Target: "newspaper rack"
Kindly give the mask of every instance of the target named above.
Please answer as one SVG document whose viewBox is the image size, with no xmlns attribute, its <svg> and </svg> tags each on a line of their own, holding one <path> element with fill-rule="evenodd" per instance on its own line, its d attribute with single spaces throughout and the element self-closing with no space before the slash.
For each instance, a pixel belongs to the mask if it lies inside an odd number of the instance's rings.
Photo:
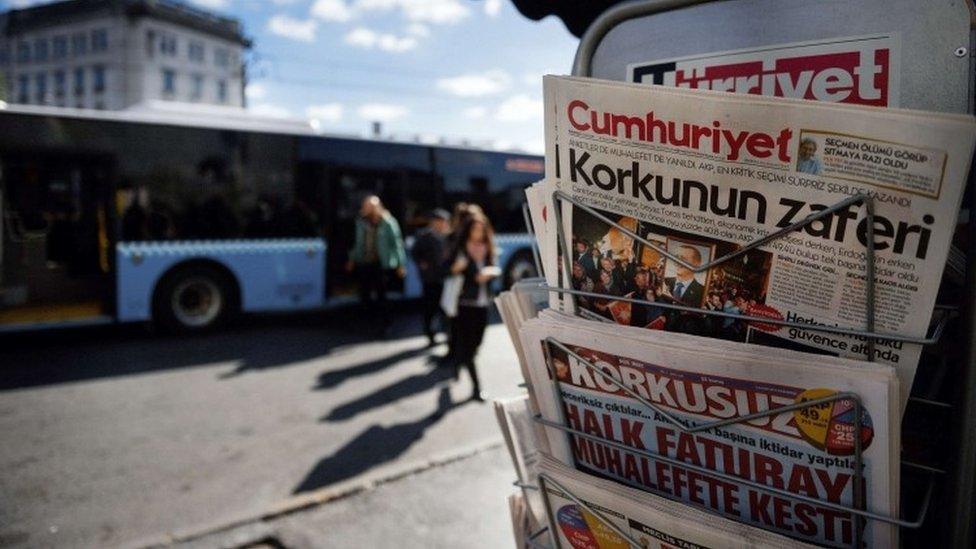
<svg viewBox="0 0 976 549">
<path fill-rule="evenodd" d="M 550 549 L 535 540 L 548 531 L 548 526 L 546 526 L 541 528 L 537 531 L 533 533 L 526 537 L 526 546 L 535 549 Z"/>
<path fill-rule="evenodd" d="M 976 44 L 973 40 L 975 1 L 929 3 L 921 13 L 915 0 L 854 0 L 826 6 L 802 0 L 637 0 L 610 7 L 589 26 L 578 45 L 572 67 L 573 76 L 620 80 L 628 79 L 628 66 L 752 49 L 861 37 L 875 32 L 894 37 L 897 44 L 891 58 L 903 68 L 894 83 L 902 107 L 932 111 L 976 113 L 971 84 L 976 73 Z M 960 219 L 969 237 L 962 249 L 951 246 L 944 277 L 960 289 L 948 297 L 954 305 L 936 305 L 943 313 L 929 337 L 901 339 L 928 347 L 922 355 L 926 378 L 917 379 L 901 428 L 916 438 L 903 437 L 903 456 L 909 455 L 912 442 L 940 467 L 902 461 L 904 466 L 940 474 L 935 491 L 946 499 L 944 508 L 907 544 L 922 546 L 936 541 L 951 547 L 969 547 L 976 544 L 976 436 L 976 218 L 976 180 L 971 173 Z M 953 345 L 935 345 L 944 332 L 951 334 Z M 961 321 L 948 328 L 948 320 L 958 317 Z M 867 334 L 893 340 L 885 334 Z M 903 503 L 910 500 L 903 488 Z"/>
<path fill-rule="evenodd" d="M 897 61 L 910 68 L 900 75 L 901 106 L 923 110 L 973 113 L 976 109 L 970 86 L 976 70 L 972 32 L 976 1 L 933 3 L 921 18 L 912 0 L 858 0 L 829 7 L 799 0 L 637 0 L 610 7 L 588 27 L 575 53 L 572 75 L 617 80 L 626 79 L 628 65 L 655 59 L 676 59 L 710 53 L 884 32 L 898 37 Z M 918 545 L 940 539 L 948 546 L 972 546 L 976 541 L 976 477 L 971 473 L 976 465 L 976 310 L 976 188 L 972 175 L 959 223 L 968 223 L 968 240 L 963 251 L 952 245 L 944 274 L 961 288 L 949 305 L 938 305 L 928 332 L 923 338 L 875 332 L 872 307 L 868 307 L 864 329 L 803 325 L 762 317 L 695 309 L 694 313 L 865 338 L 866 343 L 885 340 L 931 346 L 922 354 L 929 380 L 911 396 L 901 429 L 910 430 L 909 424 L 919 421 L 930 430 L 916 433 L 923 445 L 936 437 L 940 454 L 935 466 L 911 456 L 908 437 L 903 437 L 901 467 L 921 472 L 927 483 L 915 492 L 902 491 L 903 513 L 910 508 L 904 503 L 920 501 L 916 521 L 871 516 L 858 509 L 847 509 L 861 519 L 880 520 L 919 532 Z M 546 485 L 553 485 L 620 534 L 611 522 L 552 479 L 540 474 L 539 487 L 522 485 L 523 489 L 541 489 L 546 498 Z M 648 301 L 546 285 L 543 281 L 538 290 L 582 297 L 607 298 L 640 304 Z M 930 502 L 939 492 L 948 498 L 945 508 L 928 517 Z M 542 425 L 576 435 L 566 425 L 536 417 Z M 557 245 L 567 249 L 560 209 L 554 210 L 561 233 Z M 680 304 L 653 303 L 662 309 L 688 310 Z M 946 333 L 951 334 L 953 345 L 936 345 Z M 873 259 L 873 238 L 868 238 L 868 257 Z M 907 494 L 924 494 L 916 500 L 907 499 Z M 568 254 L 564 254 L 562 269 L 569 265 Z M 963 321 L 950 326 L 949 321 L 958 318 Z M 589 312 L 576 306 L 577 315 Z M 869 347 L 867 360 L 874 358 Z"/>
<path fill-rule="evenodd" d="M 911 520 L 881 515 L 863 509 L 863 461 L 860 437 L 854 437 L 853 506 L 842 505 L 791 492 L 646 451 L 639 450 L 574 429 L 567 425 L 564 416 L 553 422 L 539 414 L 532 419 L 545 427 L 559 430 L 567 434 L 593 440 L 629 452 L 790 499 L 812 503 L 850 514 L 855 518 L 852 547 L 862 547 L 864 520 L 875 520 L 909 529 L 917 529 L 924 523 L 936 486 L 935 475 L 946 472 L 938 468 L 902 460 L 901 465 L 928 473 L 928 482 L 915 519 Z M 926 345 L 937 343 L 941 338 L 956 308 L 949 306 L 936 306 L 942 313 L 929 335 L 920 337 L 874 332 L 874 253 L 873 223 L 866 223 L 866 328 L 862 329 L 846 327 L 804 324 L 786 320 L 701 309 L 673 303 L 652 302 L 642 299 L 617 296 L 541 284 L 539 290 L 576 296 L 611 299 L 710 316 L 794 327 L 815 331 L 860 337 L 866 341 L 868 362 L 874 359 L 874 341 L 884 340 Z M 638 241 L 695 272 L 701 272 L 733 259 L 840 210 L 856 205 L 864 206 L 868 220 L 873 218 L 872 198 L 862 195 L 854 195 L 782 229 L 761 237 L 730 253 L 698 266 L 691 265 L 648 240 L 561 191 L 554 191 L 551 204 L 557 231 L 557 249 L 562 250 L 563 269 L 571 273 L 570 252 L 561 210 L 562 202 L 570 203 Z M 662 417 L 681 431 L 692 433 L 748 421 L 836 401 L 850 401 L 854 403 L 854 431 L 861 432 L 862 405 L 858 395 L 848 392 L 728 419 L 688 426 L 622 384 L 587 359 L 549 336 L 544 349 L 547 363 L 551 365 L 550 348 L 555 347 L 577 359 L 580 363 Z M 550 523 L 554 525 L 545 484 L 551 483 L 565 493 L 571 500 L 585 508 L 634 547 L 641 547 L 638 543 L 598 512 L 557 482 L 543 474 L 539 476 L 539 487 L 545 500 Z M 562 393 L 557 383 L 553 383 L 553 391 L 561 413 L 563 409 Z M 914 400 L 941 407 L 948 406 L 944 403 L 923 399 Z M 577 307 L 574 300 L 573 313 L 587 312 Z M 523 489 L 537 488 L 519 483 L 515 484 Z M 532 230 L 531 219 L 526 214 L 526 224 Z"/>
<path fill-rule="evenodd" d="M 618 442 L 601 438 L 569 427 L 563 417 L 557 422 L 546 419 L 540 413 L 532 418 L 538 423 L 548 428 L 555 428 L 569 435 L 585 438 L 634 454 L 641 455 L 673 465 L 786 498 L 811 503 L 856 516 L 857 523 L 853 531 L 853 547 L 860 547 L 863 534 L 862 521 L 866 519 L 875 520 L 907 528 L 919 528 L 924 521 L 934 490 L 934 477 L 930 477 L 928 486 L 916 519 L 908 520 L 881 515 L 863 509 L 863 473 L 862 442 L 859 436 L 854 436 L 853 507 L 842 505 L 795 493 L 651 452 L 642 451 Z M 553 364 L 549 356 L 551 347 L 555 347 L 578 360 L 581 364 L 662 417 L 677 429 L 687 433 L 693 433 L 744 422 L 838 401 L 850 401 L 854 403 L 854 431 L 859 433 L 862 425 L 862 405 L 859 397 L 856 393 L 842 392 L 826 397 L 804 401 L 794 404 L 732 418 L 703 423 L 692 426 L 687 425 L 653 403 L 645 399 L 605 372 L 592 362 L 550 336 L 545 341 L 546 363 Z M 641 547 L 599 514 L 593 513 L 636 547 Z M 561 413 L 563 409 L 562 393 L 557 383 L 553 383 L 553 389 Z M 544 475 L 540 474 L 540 489 L 549 506 L 543 480 Z M 579 505 L 581 501 L 565 488 L 559 487 Z M 934 468 L 924 467 L 927 472 L 934 475 Z M 555 379 L 555 371 L 549 373 Z M 548 479 L 552 483 L 558 485 L 554 480 Z M 911 467 L 915 464 L 902 464 Z"/>
</svg>

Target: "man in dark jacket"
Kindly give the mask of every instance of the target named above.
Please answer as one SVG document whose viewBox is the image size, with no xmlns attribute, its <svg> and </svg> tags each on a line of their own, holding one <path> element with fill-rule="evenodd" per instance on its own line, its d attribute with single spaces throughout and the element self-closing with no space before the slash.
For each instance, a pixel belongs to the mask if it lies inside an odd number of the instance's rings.
<svg viewBox="0 0 976 549">
<path fill-rule="evenodd" d="M 451 232 L 450 221 L 450 214 L 442 209 L 434 209 L 430 215 L 427 227 L 419 233 L 411 250 L 411 254 L 419 270 L 423 288 L 423 302 L 424 328 L 431 347 L 436 344 L 435 338 L 434 321 L 435 317 L 440 316 L 442 328 L 444 324 L 444 316 L 439 303 L 443 288 L 444 273 L 442 267 L 445 260 L 447 235 Z"/>
<path fill-rule="evenodd" d="M 705 293 L 705 288 L 696 278 L 693 270 L 679 263 L 675 270 L 675 277 L 666 277 L 664 287 L 665 295 L 671 299 L 674 303 L 694 308 L 703 308 Z M 678 313 L 674 311 L 669 317 L 666 330 L 686 333 L 701 334 L 705 329 L 704 315 L 685 312 Z M 703 263 L 702 253 L 695 246 L 683 245 L 678 250 L 677 255 L 687 264 L 693 267 L 698 267 Z"/>
<path fill-rule="evenodd" d="M 703 304 L 704 288 L 701 283 L 697 281 L 694 271 L 681 264 L 677 264 L 675 277 L 666 278 L 665 282 L 669 293 L 677 303 L 696 308 L 701 308 Z M 677 255 L 686 263 L 697 268 L 702 262 L 702 256 L 699 250 L 693 246 L 685 245 L 679 248 Z"/>
<path fill-rule="evenodd" d="M 580 264 L 584 271 L 585 275 L 595 282 L 598 280 L 598 270 L 599 266 L 597 261 L 592 254 L 588 244 L 585 240 L 580 239 L 575 242 L 575 249 L 574 260 Z"/>
</svg>

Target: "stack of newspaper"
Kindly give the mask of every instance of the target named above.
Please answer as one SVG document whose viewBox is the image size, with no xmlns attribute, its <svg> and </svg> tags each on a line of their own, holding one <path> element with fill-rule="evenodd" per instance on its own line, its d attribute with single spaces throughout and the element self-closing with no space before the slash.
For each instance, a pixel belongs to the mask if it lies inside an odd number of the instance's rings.
<svg viewBox="0 0 976 549">
<path fill-rule="evenodd" d="M 855 508 L 883 517 L 899 517 L 900 423 L 933 313 L 976 138 L 973 117 L 821 103 L 560 77 L 545 77 L 547 177 L 526 191 L 549 294 L 549 311 L 519 308 L 519 289 L 498 299 L 530 391 L 526 399 L 495 404 L 521 482 L 543 489 L 512 501 L 513 518 L 547 524 L 553 544 L 560 547 L 795 546 L 800 542 L 840 547 L 862 540 L 869 547 L 897 546 L 899 529 L 888 521 L 864 518 Z"/>
<path fill-rule="evenodd" d="M 533 419 L 541 412 L 534 398 L 530 393 L 521 397 L 495 400 L 494 405 L 497 420 L 516 472 L 516 482 L 521 488 L 509 496 L 509 506 L 517 547 L 551 547 L 541 496 L 535 488 L 537 484 L 539 460 L 542 455 L 549 452 L 545 430 Z M 537 317 L 540 309 L 547 306 L 548 298 L 545 292 L 539 292 L 542 279 L 529 279 L 517 282 L 510 291 L 501 292 L 495 299 L 496 307 L 507 328 L 517 354 L 524 381 L 529 379 L 528 363 L 519 340 L 519 332 L 527 320 Z"/>
<path fill-rule="evenodd" d="M 542 449 L 545 434 L 538 430 L 538 424 L 532 420 L 536 413 L 530 410 L 528 395 L 509 399 L 495 399 L 494 404 L 497 419 L 516 472 L 518 490 L 509 497 L 509 505 L 517 547 L 538 546 L 550 547 L 549 537 L 544 526 L 546 517 L 542 499 L 537 489 L 540 460 L 545 453 Z"/>
</svg>

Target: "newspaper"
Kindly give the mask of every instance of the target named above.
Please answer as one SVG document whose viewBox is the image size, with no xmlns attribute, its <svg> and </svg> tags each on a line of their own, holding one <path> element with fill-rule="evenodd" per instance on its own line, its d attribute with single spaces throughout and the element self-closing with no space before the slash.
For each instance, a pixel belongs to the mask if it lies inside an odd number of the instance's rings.
<svg viewBox="0 0 976 549">
<path fill-rule="evenodd" d="M 532 516 L 525 499 L 525 495 L 521 491 L 509 495 L 508 499 L 509 507 L 516 547 L 520 549 L 545 549 L 553 546 L 548 530 L 543 528 L 545 521 L 545 514 L 540 521 Z"/>
<path fill-rule="evenodd" d="M 527 378 L 527 365 L 522 348 L 518 341 L 518 330 L 528 317 L 523 315 L 516 296 L 514 292 L 506 291 L 501 293 L 494 298 L 494 302 L 501 318 L 513 343 L 516 353 L 523 378 Z"/>
<path fill-rule="evenodd" d="M 551 531 L 557 540 L 556 546 L 566 548 L 625 549 L 632 545 L 607 524 L 611 524 L 645 549 L 688 549 L 742 547 L 785 548 L 812 547 L 776 534 L 706 514 L 695 509 L 577 472 L 547 457 L 541 463 L 542 471 L 559 485 L 550 483 L 546 485 Z M 573 498 L 582 502 L 585 506 L 580 505 Z"/>
<path fill-rule="evenodd" d="M 677 465 L 659 456 L 804 496 L 849 507 L 854 503 L 855 429 L 853 400 L 844 399 L 694 433 L 685 432 L 667 416 L 688 427 L 851 392 L 858 396 L 863 406 L 860 436 L 866 509 L 884 516 L 898 517 L 899 477 L 898 379 L 890 366 L 674 333 L 590 322 L 547 310 L 524 324 L 520 334 L 532 377 L 531 385 L 544 417 L 591 436 L 583 437 L 552 428 L 546 429 L 551 455 L 567 465 L 743 522 L 807 542 L 837 547 L 852 545 L 855 521 L 852 513 L 795 499 Z M 897 547 L 897 529 L 881 521 L 868 521 L 863 533 L 868 546 Z M 543 344 L 550 336 L 659 408 L 653 411 L 562 349 Z M 559 383 L 555 391 L 550 372 Z"/>
<path fill-rule="evenodd" d="M 525 321 L 538 315 L 539 309 L 538 301 L 545 301 L 546 297 L 545 292 L 539 292 L 539 279 L 527 279 L 514 283 L 512 290 L 501 292 L 494 301 L 510 336 L 519 362 L 523 380 L 527 381 L 530 377 L 528 365 L 518 332 Z M 532 392 L 520 398 L 526 399 L 524 406 L 514 400 L 496 402 L 496 410 L 500 427 L 509 445 L 510 453 L 515 451 L 513 444 L 517 438 L 526 450 L 522 453 L 529 457 L 539 451 L 548 452 L 548 446 L 541 426 L 530 421 L 530 417 L 539 413 L 539 408 Z M 519 464 L 523 462 L 512 454 L 520 481 L 527 483 L 534 483 L 534 477 L 526 476 L 526 469 Z M 535 433 L 523 435 L 518 431 L 524 429 L 525 424 L 531 426 Z"/>
<path fill-rule="evenodd" d="M 792 322 L 865 329 L 867 316 L 866 247 L 869 231 L 865 206 L 851 205 L 753 250 L 700 272 L 693 269 L 735 253 L 748 244 L 858 194 L 872 198 L 876 266 L 875 331 L 923 338 L 928 330 L 973 150 L 976 127 L 971 116 L 930 113 L 549 76 L 544 79 L 546 108 L 547 176 L 550 186 L 591 207 L 614 224 L 610 224 L 567 202 L 562 209 L 572 272 L 564 271 L 552 245 L 544 246 L 546 271 L 558 269 L 573 287 L 608 295 L 608 299 L 574 299 L 581 311 L 617 323 L 862 359 L 870 352 L 865 338 L 641 305 L 612 298 L 618 296 Z M 900 408 L 904 411 L 921 351 L 920 345 L 879 339 L 871 358 L 896 367 L 901 383 Z M 547 223 L 546 243 L 554 241 L 555 223 Z"/>
<path fill-rule="evenodd" d="M 562 272 L 559 253 L 559 246 L 553 217 L 551 213 L 554 209 L 553 192 L 556 188 L 551 179 L 544 179 L 525 189 L 526 196 L 537 244 L 542 262 L 543 275 L 549 287 L 562 287 Z M 549 306 L 562 309 L 564 299 L 563 295 L 553 292 L 548 297 Z M 547 155 L 547 162 L 549 162 L 551 155 Z"/>
<path fill-rule="evenodd" d="M 537 486 L 538 462 L 543 451 L 549 448 L 540 443 L 540 439 L 546 435 L 532 419 L 537 412 L 532 410 L 527 394 L 523 396 L 505 399 L 497 399 L 493 401 L 496 417 L 506 443 L 519 482 L 525 485 Z M 526 492 L 526 499 L 531 517 L 540 523 L 544 518 L 544 512 L 538 492 Z"/>
<path fill-rule="evenodd" d="M 523 495 L 520 493 L 513 493 L 508 496 L 508 501 L 510 514 L 515 542 L 516 547 L 522 549 L 526 547 L 526 540 L 528 533 L 526 507 Z"/>
</svg>

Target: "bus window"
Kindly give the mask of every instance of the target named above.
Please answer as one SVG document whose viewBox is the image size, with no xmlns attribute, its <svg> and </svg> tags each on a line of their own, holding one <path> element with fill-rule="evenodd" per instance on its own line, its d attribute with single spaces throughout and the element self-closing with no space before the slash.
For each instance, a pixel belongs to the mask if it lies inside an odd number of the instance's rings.
<svg viewBox="0 0 976 549">
<path fill-rule="evenodd" d="M 317 219 L 309 206 L 298 200 L 294 192 L 293 161 L 293 137 L 195 128 L 155 127 L 128 125 L 110 137 L 125 145 L 121 163 L 119 208 L 120 234 L 123 240 L 219 239 L 318 236 L 321 232 Z"/>
<path fill-rule="evenodd" d="M 454 149 L 435 149 L 434 160 L 438 178 L 442 181 L 446 203 L 451 204 L 461 201 L 475 202 L 485 210 L 498 232 L 521 232 L 525 231 L 521 207 L 524 199 L 524 188 L 543 177 L 544 164 L 539 158 L 486 151 Z"/>
<path fill-rule="evenodd" d="M 430 173 L 429 149 L 414 145 L 347 139 L 321 138 L 302 138 L 299 150 L 300 163 L 298 188 L 305 194 L 323 197 L 322 211 L 325 236 L 329 243 L 327 264 L 330 295 L 352 295 L 356 287 L 355 280 L 343 269 L 355 237 L 355 224 L 363 198 L 372 194 L 377 195 L 398 221 L 406 237 L 419 226 L 424 212 L 436 205 L 430 201 L 437 196 Z"/>
</svg>

